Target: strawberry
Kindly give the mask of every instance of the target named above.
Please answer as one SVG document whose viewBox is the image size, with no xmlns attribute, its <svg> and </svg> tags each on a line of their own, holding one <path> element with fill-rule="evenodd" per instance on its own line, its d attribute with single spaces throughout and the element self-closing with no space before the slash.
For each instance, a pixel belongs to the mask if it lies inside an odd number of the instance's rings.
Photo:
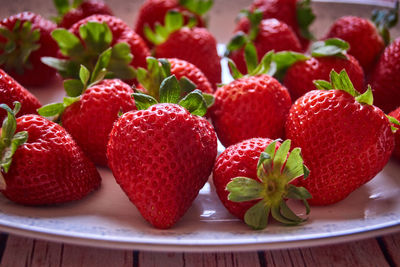
<svg viewBox="0 0 400 267">
<path fill-rule="evenodd" d="M 160 26 L 156 28 L 156 32 L 154 34 L 149 27 L 145 27 L 145 33 L 148 39 L 152 41 L 156 45 L 155 50 L 155 56 L 159 58 L 176 58 L 185 60 L 197 66 L 206 76 L 215 89 L 217 84 L 221 82 L 221 71 L 220 58 L 217 52 L 217 44 L 215 39 L 210 32 L 203 28 L 193 27 L 190 25 L 183 27 L 183 16 L 179 12 L 171 11 L 167 13 L 165 20 L 165 27 Z"/>
<path fill-rule="evenodd" d="M 298 98 L 314 88 L 313 81 L 320 79 L 328 79 L 331 70 L 340 71 L 344 68 L 358 91 L 364 91 L 364 74 L 362 69 L 357 60 L 352 55 L 346 55 L 346 52 L 349 47 L 347 43 L 339 39 L 330 39 L 323 41 L 314 43 L 312 47 L 312 57 L 306 60 L 298 61 L 288 68 L 283 80 L 283 83 L 289 91 L 293 100 Z"/>
<path fill-rule="evenodd" d="M 393 154 L 393 156 L 400 160 L 400 132 L 398 131 L 396 131 L 395 136 L 395 146 Z M 399 121 L 400 121 L 400 105 L 399 107 L 390 113 L 389 112 L 389 116 L 393 117 L 394 118 Z"/>
<path fill-rule="evenodd" d="M 58 12 L 58 17 L 56 17 L 56 21 L 59 27 L 65 28 L 67 29 L 77 22 L 83 19 L 92 15 L 98 14 L 107 15 L 113 15 L 113 14 L 109 6 L 102 1 L 94 0 L 74 0 L 72 6 L 68 0 L 53 0 L 55 6 Z"/>
<path fill-rule="evenodd" d="M 55 116 L 61 117 L 61 121 L 63 126 L 72 136 L 85 153 L 95 164 L 107 166 L 106 149 L 109 135 L 119 112 L 126 112 L 135 109 L 135 104 L 131 97 L 133 91 L 131 87 L 127 84 L 118 79 L 106 80 L 102 80 L 97 76 L 102 74 L 93 73 L 90 78 L 90 72 L 85 68 L 81 66 L 81 83 L 82 91 L 79 91 L 80 88 L 71 87 L 70 84 L 79 84 L 79 80 L 69 80 L 64 83 L 68 96 L 64 99 L 64 103 L 58 103 L 45 106 L 38 110 L 40 115 L 48 117 Z M 104 62 L 104 58 L 100 58 L 98 62 Z"/>
<path fill-rule="evenodd" d="M 266 138 L 253 138 L 238 143 L 227 148 L 218 158 L 214 167 L 213 174 L 213 182 L 220 200 L 230 213 L 244 221 L 250 226 L 255 229 L 264 229 L 267 225 L 269 215 L 271 212 L 272 217 L 279 222 L 290 225 L 296 225 L 306 220 L 297 216 L 288 206 L 285 201 L 287 199 L 294 199 L 303 200 L 308 214 L 309 210 L 307 199 L 311 197 L 305 188 L 297 187 L 292 184 L 297 178 L 302 177 L 307 178 L 308 174 L 308 169 L 304 166 L 299 147 L 295 148 L 289 154 L 290 144 L 290 139 L 282 143 Z"/>
<path fill-rule="evenodd" d="M 3 122 L 2 131 L 0 141 L 1 165 L 1 192 L 9 199 L 15 202 L 26 205 L 44 205 L 61 203 L 80 199 L 100 186 L 101 178 L 94 165 L 87 158 L 69 134 L 59 125 L 37 115 L 23 115 L 16 120 L 15 116 L 21 105 L 17 102 L 13 111 L 4 103 L 0 107 L 8 111 L 8 116 Z"/>
<path fill-rule="evenodd" d="M 20 83 L 25 86 L 38 86 L 46 84 L 55 74 L 54 70 L 45 65 L 41 61 L 41 57 L 48 56 L 57 56 L 57 45 L 51 37 L 51 32 L 57 27 L 54 23 L 38 15 L 31 12 L 23 12 L 4 19 L 0 22 L 0 67 Z"/>
<path fill-rule="evenodd" d="M 375 100 L 376 106 L 380 107 L 383 111 L 387 112 L 391 112 L 399 106 L 400 102 L 400 37 L 393 41 L 388 47 L 386 47 L 383 53 L 380 57 L 372 74 L 369 81 L 373 89 Z"/>
<path fill-rule="evenodd" d="M 217 152 L 217 141 L 215 133 L 208 121 L 198 115 L 204 115 L 206 111 L 206 104 L 201 95 L 201 91 L 197 90 L 190 93 L 177 103 L 182 92 L 175 76 L 170 76 L 164 80 L 160 88 L 160 100 L 167 103 L 159 103 L 152 97 L 136 92 L 134 96 L 138 111 L 127 112 L 120 117 L 113 127 L 107 149 L 109 164 L 116 180 L 123 190 L 145 219 L 157 228 L 163 229 L 172 227 L 184 214 L 190 206 L 207 180 L 212 170 Z"/>
<path fill-rule="evenodd" d="M 352 192 L 376 176 L 387 163 L 394 148 L 394 139 L 389 120 L 380 109 L 372 105 L 372 92 L 370 88 L 362 95 L 356 91 L 345 71 L 338 73 L 331 71 L 331 83 L 324 81 L 316 81 L 317 87 L 325 90 L 314 90 L 307 93 L 296 101 L 291 108 L 286 124 L 286 137 L 292 140 L 293 144 L 301 148 L 305 164 L 310 168 L 311 174 L 306 180 L 299 181 L 299 185 L 304 186 L 311 194 L 310 204 L 319 205 L 325 205 L 332 204 L 344 199 Z"/>
<path fill-rule="evenodd" d="M 253 11 L 255 12 L 242 11 L 249 20 L 242 20 L 237 26 L 235 30 L 236 34 L 227 45 L 226 55 L 230 57 L 235 63 L 237 67 L 242 73 L 246 73 L 246 66 L 244 56 L 244 47 L 247 42 L 253 42 L 260 57 L 264 56 L 269 51 L 274 50 L 275 52 L 287 50 L 301 52 L 301 46 L 299 41 L 292 29 L 285 23 L 274 19 L 266 19 L 262 20 L 262 14 L 259 10 Z"/>
<path fill-rule="evenodd" d="M 269 64 L 271 63 L 272 53 L 268 53 L 264 57 L 258 67 L 253 67 L 249 66 L 249 74 L 245 76 L 239 75 L 234 75 L 236 79 L 232 82 L 217 89 L 215 96 L 215 102 L 211 110 L 211 117 L 219 139 L 224 146 L 228 146 L 252 137 L 263 137 L 276 138 L 283 137 L 284 131 L 284 124 L 291 105 L 292 104 L 288 90 L 284 87 L 274 78 L 267 74 L 270 69 Z M 231 61 L 231 69 L 235 70 L 234 66 Z M 257 58 L 252 61 L 257 63 Z M 238 74 L 237 70 L 233 72 Z"/>
<path fill-rule="evenodd" d="M 95 65 L 99 56 L 110 48 L 111 50 L 111 56 L 110 63 L 107 68 L 109 72 L 106 78 L 118 78 L 132 84 L 135 73 L 133 67 L 146 67 L 146 58 L 150 53 L 143 40 L 120 19 L 112 16 L 104 15 L 93 15 L 76 23 L 68 30 L 62 29 L 58 29 L 52 32 L 52 37 L 58 42 L 63 59 L 45 57 L 41 60 L 47 64 L 57 69 L 64 78 L 71 78 L 78 79 L 80 65 L 86 66 L 90 71 L 94 71 Z"/>
<path fill-rule="evenodd" d="M 398 9 L 398 2 L 396 3 L 397 8 L 389 11 L 387 10 L 374 11 L 372 21 L 356 16 L 345 16 L 338 19 L 333 23 L 326 37 L 327 38 L 339 38 L 349 43 L 350 48 L 347 52 L 358 60 L 364 71 L 367 75 L 371 71 L 379 56 L 384 49 L 385 45 L 389 42 L 390 38 L 388 29 L 396 25 Z"/>
<path fill-rule="evenodd" d="M 299 39 L 301 44 L 304 51 L 308 48 L 310 40 L 314 38 L 308 28 L 312 23 L 314 21 L 315 17 L 310 6 L 310 0 L 304 0 L 300 1 L 292 0 L 254 0 L 251 6 L 250 5 L 250 10 L 253 11 L 257 9 L 261 11 L 263 15 L 263 19 L 275 18 L 285 23 L 291 27 L 296 34 Z"/>
<path fill-rule="evenodd" d="M 0 102 L 10 106 L 16 101 L 20 102 L 22 106 L 20 112 L 19 110 L 19 115 L 32 114 L 37 114 L 37 110 L 41 105 L 38 99 L 10 76 L 0 68 Z M 1 109 L 0 112 L 0 120 L 3 121 L 6 116 L 6 112 Z"/>
<path fill-rule="evenodd" d="M 194 65 L 186 61 L 175 58 L 167 59 L 156 59 L 152 57 L 148 57 L 147 60 L 148 64 L 147 69 L 139 68 L 137 71 L 137 79 L 140 84 L 138 89 L 142 89 L 145 93 L 150 95 L 157 99 L 159 98 L 158 92 L 162 81 L 170 75 L 175 75 L 178 80 L 182 83 L 186 83 L 185 90 L 187 91 L 191 91 L 197 88 L 204 93 L 213 94 L 214 91 L 206 76 Z"/>
<path fill-rule="evenodd" d="M 195 18 L 197 23 L 195 24 L 199 27 L 204 27 L 205 25 L 204 19 L 202 18 L 209 10 L 212 6 L 213 2 L 212 0 L 147 0 L 141 5 L 135 26 L 135 30 L 146 42 L 150 47 L 152 44 L 146 37 L 144 33 L 144 29 L 146 25 L 154 30 L 156 25 L 163 23 L 167 13 L 171 10 L 175 10 L 180 12 L 185 15 L 185 20 L 187 21 L 192 18 Z"/>
</svg>

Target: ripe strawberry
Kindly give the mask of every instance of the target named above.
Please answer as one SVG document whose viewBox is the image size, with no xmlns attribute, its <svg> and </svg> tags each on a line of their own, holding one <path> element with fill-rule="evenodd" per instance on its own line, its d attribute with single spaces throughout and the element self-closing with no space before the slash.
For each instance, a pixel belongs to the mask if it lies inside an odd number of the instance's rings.
<svg viewBox="0 0 400 267">
<path fill-rule="evenodd" d="M 146 37 L 144 33 L 144 29 L 146 25 L 154 30 L 156 25 L 163 23 L 166 15 L 170 10 L 175 10 L 180 12 L 185 15 L 185 20 L 187 21 L 192 18 L 195 18 L 197 23 L 196 25 L 199 27 L 204 27 L 205 23 L 202 16 L 206 14 L 212 6 L 213 2 L 212 0 L 147 0 L 141 5 L 135 26 L 135 30 L 146 42 L 150 47 L 152 44 Z"/>
<path fill-rule="evenodd" d="M 206 182 L 212 170 L 217 152 L 217 141 L 215 133 L 211 125 L 203 118 L 192 114 L 204 115 L 206 111 L 206 105 L 199 90 L 193 91 L 178 103 L 188 109 L 172 103 L 177 103 L 181 94 L 178 82 L 173 75 L 164 80 L 160 90 L 160 100 L 174 102 L 158 104 L 155 99 L 143 94 L 135 93 L 136 106 L 142 110 L 127 112 L 120 117 L 113 127 L 107 149 L 109 165 L 118 183 L 145 219 L 157 228 L 165 229 L 175 224 L 184 214 L 191 205 L 200 190 Z"/>
<path fill-rule="evenodd" d="M 396 131 L 395 136 L 395 147 L 393 152 L 393 156 L 400 160 L 400 131 Z M 400 121 L 400 105 L 399 107 L 390 113 L 389 112 L 389 116 L 393 117 L 394 118 L 399 121 Z"/>
<path fill-rule="evenodd" d="M 391 44 L 385 49 L 383 53 L 380 57 L 373 71 L 369 81 L 373 89 L 375 100 L 376 106 L 380 107 L 384 112 L 389 112 L 397 108 L 400 104 L 400 36 Z"/>
<path fill-rule="evenodd" d="M 353 191 L 373 178 L 387 164 L 394 147 L 394 139 L 388 119 L 380 109 L 372 105 L 372 92 L 370 88 L 361 96 L 355 89 L 345 71 L 338 74 L 332 70 L 331 77 L 331 83 L 324 81 L 317 81 L 317 85 L 326 91 L 316 90 L 307 93 L 293 104 L 286 123 L 286 137 L 291 139 L 294 145 L 301 148 L 305 164 L 310 168 L 311 174 L 307 180 L 298 182 L 312 194 L 311 204 L 318 205 L 325 205 L 332 204 L 344 199 Z"/>
<path fill-rule="evenodd" d="M 304 166 L 299 147 L 295 148 L 289 154 L 290 146 L 290 140 L 281 143 L 265 138 L 253 138 L 238 143 L 227 148 L 218 158 L 214 167 L 213 176 L 213 182 L 217 193 L 224 206 L 235 216 L 243 220 L 250 226 L 255 229 L 264 229 L 267 225 L 268 219 L 270 211 L 273 218 L 282 223 L 291 225 L 295 225 L 305 221 L 293 213 L 286 204 L 285 200 L 290 198 L 303 200 L 308 214 L 309 210 L 307 199 L 311 197 L 309 193 L 303 188 L 295 187 L 292 183 L 298 178 L 303 176 L 305 179 L 308 175 L 308 169 Z"/>
<path fill-rule="evenodd" d="M 118 78 L 132 84 L 135 73 L 133 67 L 146 67 L 146 58 L 150 53 L 143 40 L 120 19 L 112 16 L 104 15 L 93 15 L 74 24 L 68 31 L 64 29 L 58 29 L 53 32 L 52 37 L 58 42 L 63 59 L 49 58 L 44 58 L 43 61 L 47 64 L 57 69 L 64 78 L 73 78 L 78 79 L 80 65 L 86 66 L 90 71 L 94 71 L 97 60 L 100 55 L 111 48 L 111 58 L 110 63 L 107 68 L 109 72 L 106 77 Z"/>
<path fill-rule="evenodd" d="M 396 25 L 398 9 L 398 1 L 397 4 L 397 9 L 395 8 L 389 11 L 387 10 L 374 11 L 373 14 L 372 21 L 360 17 L 352 16 L 345 16 L 340 18 L 334 22 L 325 38 L 339 38 L 349 43 L 350 47 L 348 53 L 355 57 L 359 62 L 366 74 L 369 74 L 376 62 L 379 56 L 384 49 L 385 45 L 390 41 L 390 38 L 388 29 Z"/>
<path fill-rule="evenodd" d="M 70 5 L 69 0 L 53 0 L 55 6 L 58 12 L 58 16 L 56 19 L 58 26 L 67 29 L 77 22 L 83 19 L 92 15 L 98 14 L 107 15 L 113 15 L 111 10 L 109 6 L 102 1 L 96 0 L 77 0 L 79 1 L 74 0 L 72 5 Z"/>
<path fill-rule="evenodd" d="M 93 75 L 87 90 L 84 85 L 83 91 L 75 95 L 71 95 L 71 91 L 68 87 L 68 81 L 66 89 L 70 96 L 64 99 L 64 103 L 52 104 L 45 106 L 38 111 L 40 115 L 48 117 L 57 115 L 61 117 L 61 121 L 63 126 L 72 136 L 85 153 L 95 164 L 107 166 L 106 148 L 109 136 L 114 123 L 118 118 L 118 112 L 127 112 L 136 108 L 131 96 L 134 92 L 130 86 L 118 79 L 97 81 L 100 80 Z M 82 78 L 82 84 L 88 84 L 89 78 L 89 71 Z M 81 73 L 85 72 L 82 69 Z"/>
<path fill-rule="evenodd" d="M 57 45 L 51 37 L 51 32 L 57 27 L 54 23 L 38 15 L 31 12 L 23 12 L 4 19 L 0 23 L 0 67 L 20 83 L 25 86 L 39 86 L 47 83 L 55 75 L 55 71 L 41 62 L 41 57 L 48 56 L 57 56 Z"/>
<path fill-rule="evenodd" d="M 362 69 L 357 60 L 352 55 L 346 55 L 346 51 L 348 48 L 348 44 L 338 39 L 329 39 L 323 42 L 316 42 L 312 48 L 312 57 L 304 61 L 298 61 L 288 68 L 283 80 L 283 83 L 289 91 L 293 100 L 298 98 L 307 92 L 313 90 L 314 86 L 313 81 L 320 79 L 328 79 L 331 70 L 339 71 L 345 69 L 354 85 L 357 90 L 363 92 L 364 91 L 364 74 Z"/>
<path fill-rule="evenodd" d="M 224 146 L 228 146 L 249 138 L 258 137 L 281 138 L 284 134 L 284 127 L 285 121 L 292 103 L 290 97 L 288 90 L 284 87 L 273 77 L 267 75 L 272 53 L 268 53 L 263 59 L 260 65 L 265 65 L 264 69 L 257 68 L 253 69 L 249 69 L 249 75 L 242 77 L 239 75 L 234 78 L 238 78 L 232 82 L 217 89 L 215 96 L 215 102 L 211 110 L 211 117 L 219 139 Z"/>
<path fill-rule="evenodd" d="M 20 102 L 22 106 L 19 115 L 32 114 L 37 114 L 37 110 L 41 105 L 38 99 L 10 76 L 5 72 L 0 68 L 0 103 L 3 103 L 11 107 L 15 101 Z M 1 109 L 0 112 L 0 121 L 3 121 L 6 116 L 6 112 Z"/>
<path fill-rule="evenodd" d="M 235 35 L 228 44 L 226 54 L 228 56 L 234 61 L 237 67 L 242 73 L 246 73 L 246 66 L 244 56 L 244 47 L 247 42 L 253 42 L 257 50 L 257 54 L 261 57 L 271 50 L 277 52 L 286 50 L 299 52 L 302 50 L 300 42 L 293 31 L 286 23 L 273 19 L 266 19 L 262 20 L 262 13 L 257 10 L 255 12 L 243 11 L 243 12 L 249 20 L 242 20 L 237 26 L 235 30 Z"/>
<path fill-rule="evenodd" d="M 310 6 L 310 0 L 304 0 L 300 1 L 294 0 L 254 0 L 251 6 L 250 5 L 250 10 L 253 11 L 257 9 L 261 11 L 263 15 L 263 19 L 275 18 L 285 23 L 291 27 L 298 37 L 304 51 L 308 48 L 310 39 L 313 39 L 313 35 L 311 33 L 308 28 L 312 23 L 314 21 L 315 17 Z"/>
<path fill-rule="evenodd" d="M 61 203 L 81 199 L 89 193 L 100 186 L 101 178 L 94 165 L 87 158 L 69 134 L 59 125 L 37 115 L 25 115 L 15 120 L 15 116 L 21 104 L 17 103 L 13 111 L 6 105 L 2 104 L 0 108 L 7 109 L 8 117 L 3 123 L 0 152 L 1 156 L 1 192 L 9 199 L 15 202 L 26 205 L 43 205 Z"/>
<path fill-rule="evenodd" d="M 165 28 L 160 27 L 165 30 L 159 30 L 153 33 L 148 26 L 145 29 L 146 37 L 156 45 L 155 50 L 156 57 L 161 58 L 176 58 L 185 60 L 197 66 L 206 76 L 214 88 L 221 82 L 221 71 L 220 58 L 217 52 L 217 44 L 215 38 L 205 28 L 192 27 L 183 27 L 183 16 L 178 12 L 168 12 L 165 21 Z M 161 31 L 166 31 L 163 35 L 159 35 Z"/>
</svg>

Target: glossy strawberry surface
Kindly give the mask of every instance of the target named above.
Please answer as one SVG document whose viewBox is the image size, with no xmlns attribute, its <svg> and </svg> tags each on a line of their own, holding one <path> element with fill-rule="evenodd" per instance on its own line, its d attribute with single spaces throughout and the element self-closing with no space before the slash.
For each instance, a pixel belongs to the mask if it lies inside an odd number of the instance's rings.
<svg viewBox="0 0 400 267">
<path fill-rule="evenodd" d="M 394 138 L 388 120 L 383 112 L 375 106 L 358 103 L 351 95 L 343 91 L 334 90 L 324 91 L 315 90 L 307 93 L 293 104 L 286 123 L 286 137 L 292 140 L 293 145 L 301 148 L 304 162 L 311 172 L 309 177 L 305 180 L 299 180 L 299 184 L 307 189 L 313 197 L 309 202 L 315 205 L 326 205 L 335 203 L 345 198 L 352 192 L 376 176 L 387 163 L 394 148 Z"/>
<path fill-rule="evenodd" d="M 92 15 L 98 14 L 107 15 L 113 15 L 113 14 L 109 6 L 105 3 L 101 1 L 93 0 L 85 0 L 77 7 L 70 10 L 65 14 L 63 16 L 58 26 L 61 27 L 68 29 L 69 28 L 74 24 L 79 21 L 83 19 Z"/>
<path fill-rule="evenodd" d="M 333 23 L 326 37 L 327 38 L 339 38 L 349 43 L 350 47 L 348 53 L 354 56 L 358 60 L 364 71 L 367 75 L 371 71 L 385 45 L 383 40 L 373 23 L 366 19 L 354 16 L 346 16 L 340 18 Z"/>
<path fill-rule="evenodd" d="M 292 103 L 287 89 L 280 84 L 277 80 L 267 75 L 259 75 L 257 76 L 243 77 L 228 84 L 218 89 L 215 94 L 215 102 L 211 110 L 211 117 L 219 139 L 223 145 L 227 147 L 240 141 L 254 137 L 268 137 L 273 139 L 283 137 L 285 121 Z"/>
<path fill-rule="evenodd" d="M 58 47 L 56 43 L 51 36 L 51 32 L 56 28 L 56 24 L 51 21 L 44 18 L 37 14 L 30 12 L 23 12 L 4 19 L 0 22 L 0 25 L 10 30 L 12 30 L 18 20 L 22 24 L 30 21 L 32 30 L 38 30 L 40 33 L 40 38 L 37 43 L 39 45 L 38 49 L 30 53 L 21 72 L 20 72 L 13 68 L 9 68 L 9 66 L 5 65 L 0 66 L 1 68 L 5 70 L 15 79 L 24 86 L 38 86 L 46 84 L 55 74 L 55 70 L 47 66 L 41 62 L 41 57 L 47 56 L 51 56 L 55 57 L 57 55 Z M 0 42 L 5 43 L 8 40 L 0 35 Z M 17 42 L 16 49 L 20 49 L 23 43 Z M 4 52 L 0 50 L 0 56 Z"/>
<path fill-rule="evenodd" d="M 384 111 L 388 113 L 392 111 L 397 108 L 400 104 L 400 38 L 397 38 L 386 48 L 380 57 L 376 66 L 373 72 L 369 81 L 370 84 L 374 93 L 374 103 Z"/>
<path fill-rule="evenodd" d="M 110 132 L 114 123 L 118 118 L 118 112 L 127 112 L 136 108 L 132 97 L 133 91 L 129 85 L 117 79 L 111 80 L 104 80 L 86 90 L 79 101 L 66 108 L 62 116 L 62 124 L 69 133 L 70 133 L 86 154 L 95 164 L 107 166 L 106 149 Z"/>
<path fill-rule="evenodd" d="M 2 173 L 6 182 L 6 189 L 1 192 L 9 199 L 18 203 L 26 205 L 40 205 L 61 203 L 81 199 L 89 193 L 100 186 L 101 178 L 92 162 L 85 156 L 83 152 L 68 133 L 59 125 L 37 115 L 25 115 L 17 119 L 17 132 L 23 131 L 27 131 L 29 135 L 27 142 L 18 148 L 13 157 L 12 163 L 8 173 Z"/>
<path fill-rule="evenodd" d="M 118 43 L 124 42 L 128 44 L 130 47 L 133 58 L 131 65 L 134 67 L 146 67 L 146 57 L 150 56 L 150 52 L 142 38 L 137 34 L 124 22 L 120 19 L 116 17 L 107 15 L 93 15 L 78 22 L 71 26 L 70 31 L 79 37 L 79 27 L 84 24 L 90 21 L 102 23 L 106 23 L 109 27 L 112 33 L 113 37 L 111 47 Z"/>
<path fill-rule="evenodd" d="M 260 155 L 273 140 L 266 138 L 252 138 L 235 144 L 226 148 L 222 154 L 218 157 L 213 170 L 213 182 L 219 198 L 223 204 L 228 210 L 231 213 L 235 216 L 243 220 L 244 215 L 248 209 L 259 201 L 255 200 L 243 202 L 235 202 L 228 200 L 228 195 L 229 193 L 226 189 L 226 185 L 230 182 L 232 178 L 239 177 L 247 177 L 257 180 L 257 165 Z"/>
<path fill-rule="evenodd" d="M 114 126 L 110 136 L 107 153 L 110 167 L 116 180 L 132 202 L 138 209 L 144 218 L 157 228 L 169 228 L 179 220 L 191 205 L 211 173 L 217 153 L 217 142 L 215 133 L 212 127 L 204 118 L 192 115 L 184 108 L 175 104 L 156 104 L 145 110 L 134 111 L 128 112 L 121 116 Z"/>
<path fill-rule="evenodd" d="M 0 103 L 5 104 L 11 107 L 15 101 L 21 102 L 21 109 L 17 115 L 20 116 L 27 114 L 37 114 L 37 110 L 41 105 L 38 99 L 10 76 L 0 68 Z M 3 121 L 7 113 L 3 110 L 0 110 L 0 121 Z"/>
<path fill-rule="evenodd" d="M 305 61 L 301 61 L 296 63 L 289 68 L 284 78 L 283 83 L 289 91 L 293 100 L 297 99 L 306 93 L 316 88 L 313 82 L 315 80 L 329 80 L 329 75 L 332 69 L 338 72 L 345 69 L 356 89 L 360 92 L 364 92 L 364 72 L 356 59 L 352 55 L 347 55 L 347 59 L 332 56 L 330 57 L 317 57 L 319 58 L 312 57 Z"/>
<path fill-rule="evenodd" d="M 197 27 L 190 29 L 185 27 L 171 34 L 166 41 L 155 48 L 155 53 L 156 57 L 173 58 L 183 59 L 197 66 L 206 76 L 214 88 L 221 82 L 221 71 L 220 58 L 217 52 L 217 44 L 215 39 L 207 29 Z"/>
<path fill-rule="evenodd" d="M 398 129 L 395 134 L 395 148 L 393 152 L 393 156 L 400 160 L 400 132 Z M 399 121 L 400 121 L 400 105 L 399 107 L 390 113 L 388 114 L 391 116 L 395 118 Z"/>
<path fill-rule="evenodd" d="M 273 50 L 276 52 L 287 50 L 290 51 L 301 52 L 301 45 L 298 39 L 293 31 L 287 24 L 277 20 L 278 19 L 266 19 L 261 21 L 258 34 L 256 38 L 253 42 L 256 48 L 257 52 L 259 58 L 261 58 L 269 51 Z M 242 49 L 232 52 L 229 57 L 234 61 L 238 69 L 243 73 L 247 73 L 247 70 L 244 58 L 244 49 Z M 238 25 L 234 32 L 242 31 L 248 33 L 250 26 L 248 20 L 242 20 Z"/>
</svg>

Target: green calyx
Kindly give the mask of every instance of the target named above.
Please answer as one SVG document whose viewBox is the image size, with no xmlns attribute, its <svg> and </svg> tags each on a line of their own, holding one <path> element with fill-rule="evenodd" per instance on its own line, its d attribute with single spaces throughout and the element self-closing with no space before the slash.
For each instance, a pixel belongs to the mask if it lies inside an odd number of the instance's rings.
<svg viewBox="0 0 400 267">
<path fill-rule="evenodd" d="M 302 61 L 309 59 L 310 58 L 300 53 L 289 51 L 283 51 L 276 53 L 273 51 L 266 53 L 263 57 L 259 63 L 258 59 L 257 50 L 253 44 L 250 42 L 246 44 L 244 51 L 244 55 L 248 72 L 247 76 L 254 76 L 264 74 L 274 76 L 279 79 L 283 77 L 286 71 L 289 67 L 297 62 Z M 232 60 L 228 58 L 228 64 L 230 68 L 231 74 L 234 79 L 238 79 L 244 76 L 237 68 L 235 64 Z"/>
<path fill-rule="evenodd" d="M 263 18 L 263 12 L 257 9 L 252 12 L 248 10 L 242 10 L 239 14 L 239 18 L 245 17 L 249 20 L 250 24 L 250 29 L 247 34 L 241 31 L 240 31 L 235 34 L 227 45 L 225 53 L 225 56 L 229 56 L 232 51 L 235 51 L 247 46 L 247 44 L 254 42 L 258 35 L 259 31 L 259 27 L 261 22 Z"/>
<path fill-rule="evenodd" d="M 382 37 L 387 46 L 390 42 L 390 34 L 389 29 L 393 27 L 397 24 L 398 20 L 399 8 L 399 1 L 397 0 L 395 4 L 394 8 L 387 10 L 373 10 L 372 14 L 371 19 L 374 23 L 376 26 L 378 31 Z"/>
<path fill-rule="evenodd" d="M 179 12 L 175 10 L 171 10 L 167 12 L 164 21 L 164 27 L 160 23 L 156 23 L 154 27 L 154 31 L 150 28 L 149 24 L 144 26 L 144 33 L 147 39 L 155 45 L 159 45 L 165 42 L 173 32 L 177 31 L 183 27 L 187 27 L 192 28 L 198 23 L 194 17 L 190 18 L 188 24 L 184 26 L 184 20 L 183 15 Z"/>
<path fill-rule="evenodd" d="M 73 2 L 71 4 L 69 0 L 53 0 L 54 6 L 55 6 L 59 16 L 52 18 L 56 23 L 60 23 L 62 19 L 63 16 L 71 10 L 76 8 L 82 4 L 83 0 L 73 0 Z"/>
<path fill-rule="evenodd" d="M 0 48 L 3 52 L 0 56 L 0 65 L 4 65 L 6 71 L 12 70 L 16 72 L 21 75 L 24 73 L 24 68 L 28 69 L 32 69 L 32 66 L 29 60 L 30 54 L 40 48 L 39 39 L 40 41 L 40 32 L 38 29 L 32 30 L 32 24 L 29 20 L 23 23 L 19 20 L 17 20 L 12 30 L 10 30 L 0 25 L 0 35 L 7 40 L 5 43 L 0 43 Z"/>
<path fill-rule="evenodd" d="M 297 187 L 289 183 L 300 177 L 306 178 L 309 174 L 309 170 L 303 163 L 300 148 L 295 148 L 289 153 L 291 141 L 287 140 L 276 150 L 276 141 L 271 143 L 260 156 L 257 167 L 257 179 L 253 179 L 245 177 L 235 177 L 227 185 L 225 189 L 229 191 L 228 200 L 235 202 L 242 202 L 254 200 L 260 200 L 246 212 L 244 218 L 245 223 L 256 230 L 263 229 L 267 226 L 269 215 L 270 213 L 275 220 L 287 225 L 298 225 L 306 220 L 296 215 L 286 204 L 287 199 L 301 200 L 305 206 L 307 215 L 310 211 L 307 199 L 311 198 L 310 193 L 303 187 Z"/>
<path fill-rule="evenodd" d="M 206 14 L 211 8 L 213 5 L 213 0 L 179 0 L 179 5 L 183 6 L 184 7 L 188 10 L 193 13 L 201 16 Z"/>
<path fill-rule="evenodd" d="M 69 59 L 63 59 L 48 57 L 43 57 L 42 60 L 43 63 L 58 70 L 61 75 L 65 78 L 79 79 L 80 66 L 83 65 L 93 73 L 99 60 L 105 53 L 109 53 L 108 60 L 106 78 L 118 78 L 124 80 L 130 80 L 136 77 L 135 69 L 130 64 L 133 58 L 130 50 L 130 46 L 126 43 L 118 43 L 111 47 L 113 35 L 110 29 L 106 23 L 88 22 L 79 28 L 80 39 L 70 32 L 64 29 L 57 29 L 52 32 L 53 39 L 57 42 L 61 52 L 65 56 Z"/>
<path fill-rule="evenodd" d="M 322 41 L 319 41 L 312 44 L 311 49 L 311 55 L 314 57 L 326 57 L 333 56 L 345 59 L 347 59 L 347 51 L 350 47 L 348 43 L 338 38 L 333 38 Z"/>
<path fill-rule="evenodd" d="M 0 143 L 0 189 L 3 190 L 5 189 L 5 182 L 1 172 L 7 173 L 8 172 L 12 162 L 12 158 L 16 151 L 18 147 L 24 144 L 28 139 L 28 132 L 26 131 L 16 132 L 17 123 L 16 120 L 16 115 L 19 111 L 22 105 L 18 102 L 14 102 L 14 109 L 12 110 L 8 105 L 4 104 L 0 104 L 0 108 L 1 108 L 7 111 L 7 117 L 3 121 L 1 130 Z"/>
<path fill-rule="evenodd" d="M 172 103 L 177 104 L 187 109 L 190 113 L 194 115 L 203 116 L 206 114 L 207 110 L 214 102 L 214 97 L 211 95 L 202 93 L 201 91 L 192 87 L 190 92 L 187 91 L 188 86 L 184 90 L 186 81 L 182 82 L 177 80 L 176 75 L 171 75 L 164 79 L 161 83 L 159 90 L 159 102 L 154 97 L 137 91 L 133 95 L 137 110 L 144 110 L 155 104 L 160 103 Z"/>
<path fill-rule="evenodd" d="M 301 36 L 309 40 L 314 40 L 315 38 L 314 36 L 309 29 L 309 26 L 312 24 L 316 17 L 312 10 L 311 5 L 311 0 L 303 0 L 297 2 L 296 12 L 298 25 L 299 27 Z"/>
</svg>

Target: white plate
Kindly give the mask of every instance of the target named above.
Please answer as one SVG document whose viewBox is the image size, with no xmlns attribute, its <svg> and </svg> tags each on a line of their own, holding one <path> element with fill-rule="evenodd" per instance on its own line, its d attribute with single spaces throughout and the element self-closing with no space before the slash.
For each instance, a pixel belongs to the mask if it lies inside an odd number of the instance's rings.
<svg viewBox="0 0 400 267">
<path fill-rule="evenodd" d="M 317 245 L 354 240 L 390 233 L 400 230 L 400 163 L 391 161 L 380 174 L 369 183 L 363 186 L 353 193 L 345 200 L 337 204 L 326 207 L 313 207 L 308 222 L 300 226 L 287 227 L 272 223 L 268 228 L 262 231 L 253 231 L 229 214 L 219 201 L 211 184 L 207 183 L 187 213 L 171 230 L 156 230 L 144 221 L 116 183 L 109 169 L 99 169 L 103 178 L 102 188 L 81 201 L 54 207 L 26 207 L 17 205 L 0 196 L 0 230 L 7 232 L 30 237 L 63 242 L 101 247 L 163 251 L 237 251 L 286 248 Z M 323 14 L 314 24 L 314 29 L 320 37 L 336 17 L 346 14 L 351 14 L 367 16 L 373 7 L 364 5 L 328 3 L 314 3 L 316 14 Z M 218 35 L 220 43 L 226 41 L 233 27 L 230 23 L 239 9 L 247 5 L 249 1 L 230 2 L 231 10 L 222 12 L 227 1 L 217 0 L 213 13 L 217 22 L 211 20 L 211 29 Z M 63 96 L 59 80 L 45 88 L 32 90 L 44 103 L 58 100 Z M 126 21 L 133 20 L 127 13 L 139 4 L 133 1 L 124 13 L 121 5 L 115 5 L 116 14 L 120 14 Z M 25 6 L 40 1 L 23 1 L 25 8 L 40 12 L 39 10 Z M 11 8 L 5 13 L 3 8 L 0 12 L 2 16 L 21 10 Z"/>
</svg>

